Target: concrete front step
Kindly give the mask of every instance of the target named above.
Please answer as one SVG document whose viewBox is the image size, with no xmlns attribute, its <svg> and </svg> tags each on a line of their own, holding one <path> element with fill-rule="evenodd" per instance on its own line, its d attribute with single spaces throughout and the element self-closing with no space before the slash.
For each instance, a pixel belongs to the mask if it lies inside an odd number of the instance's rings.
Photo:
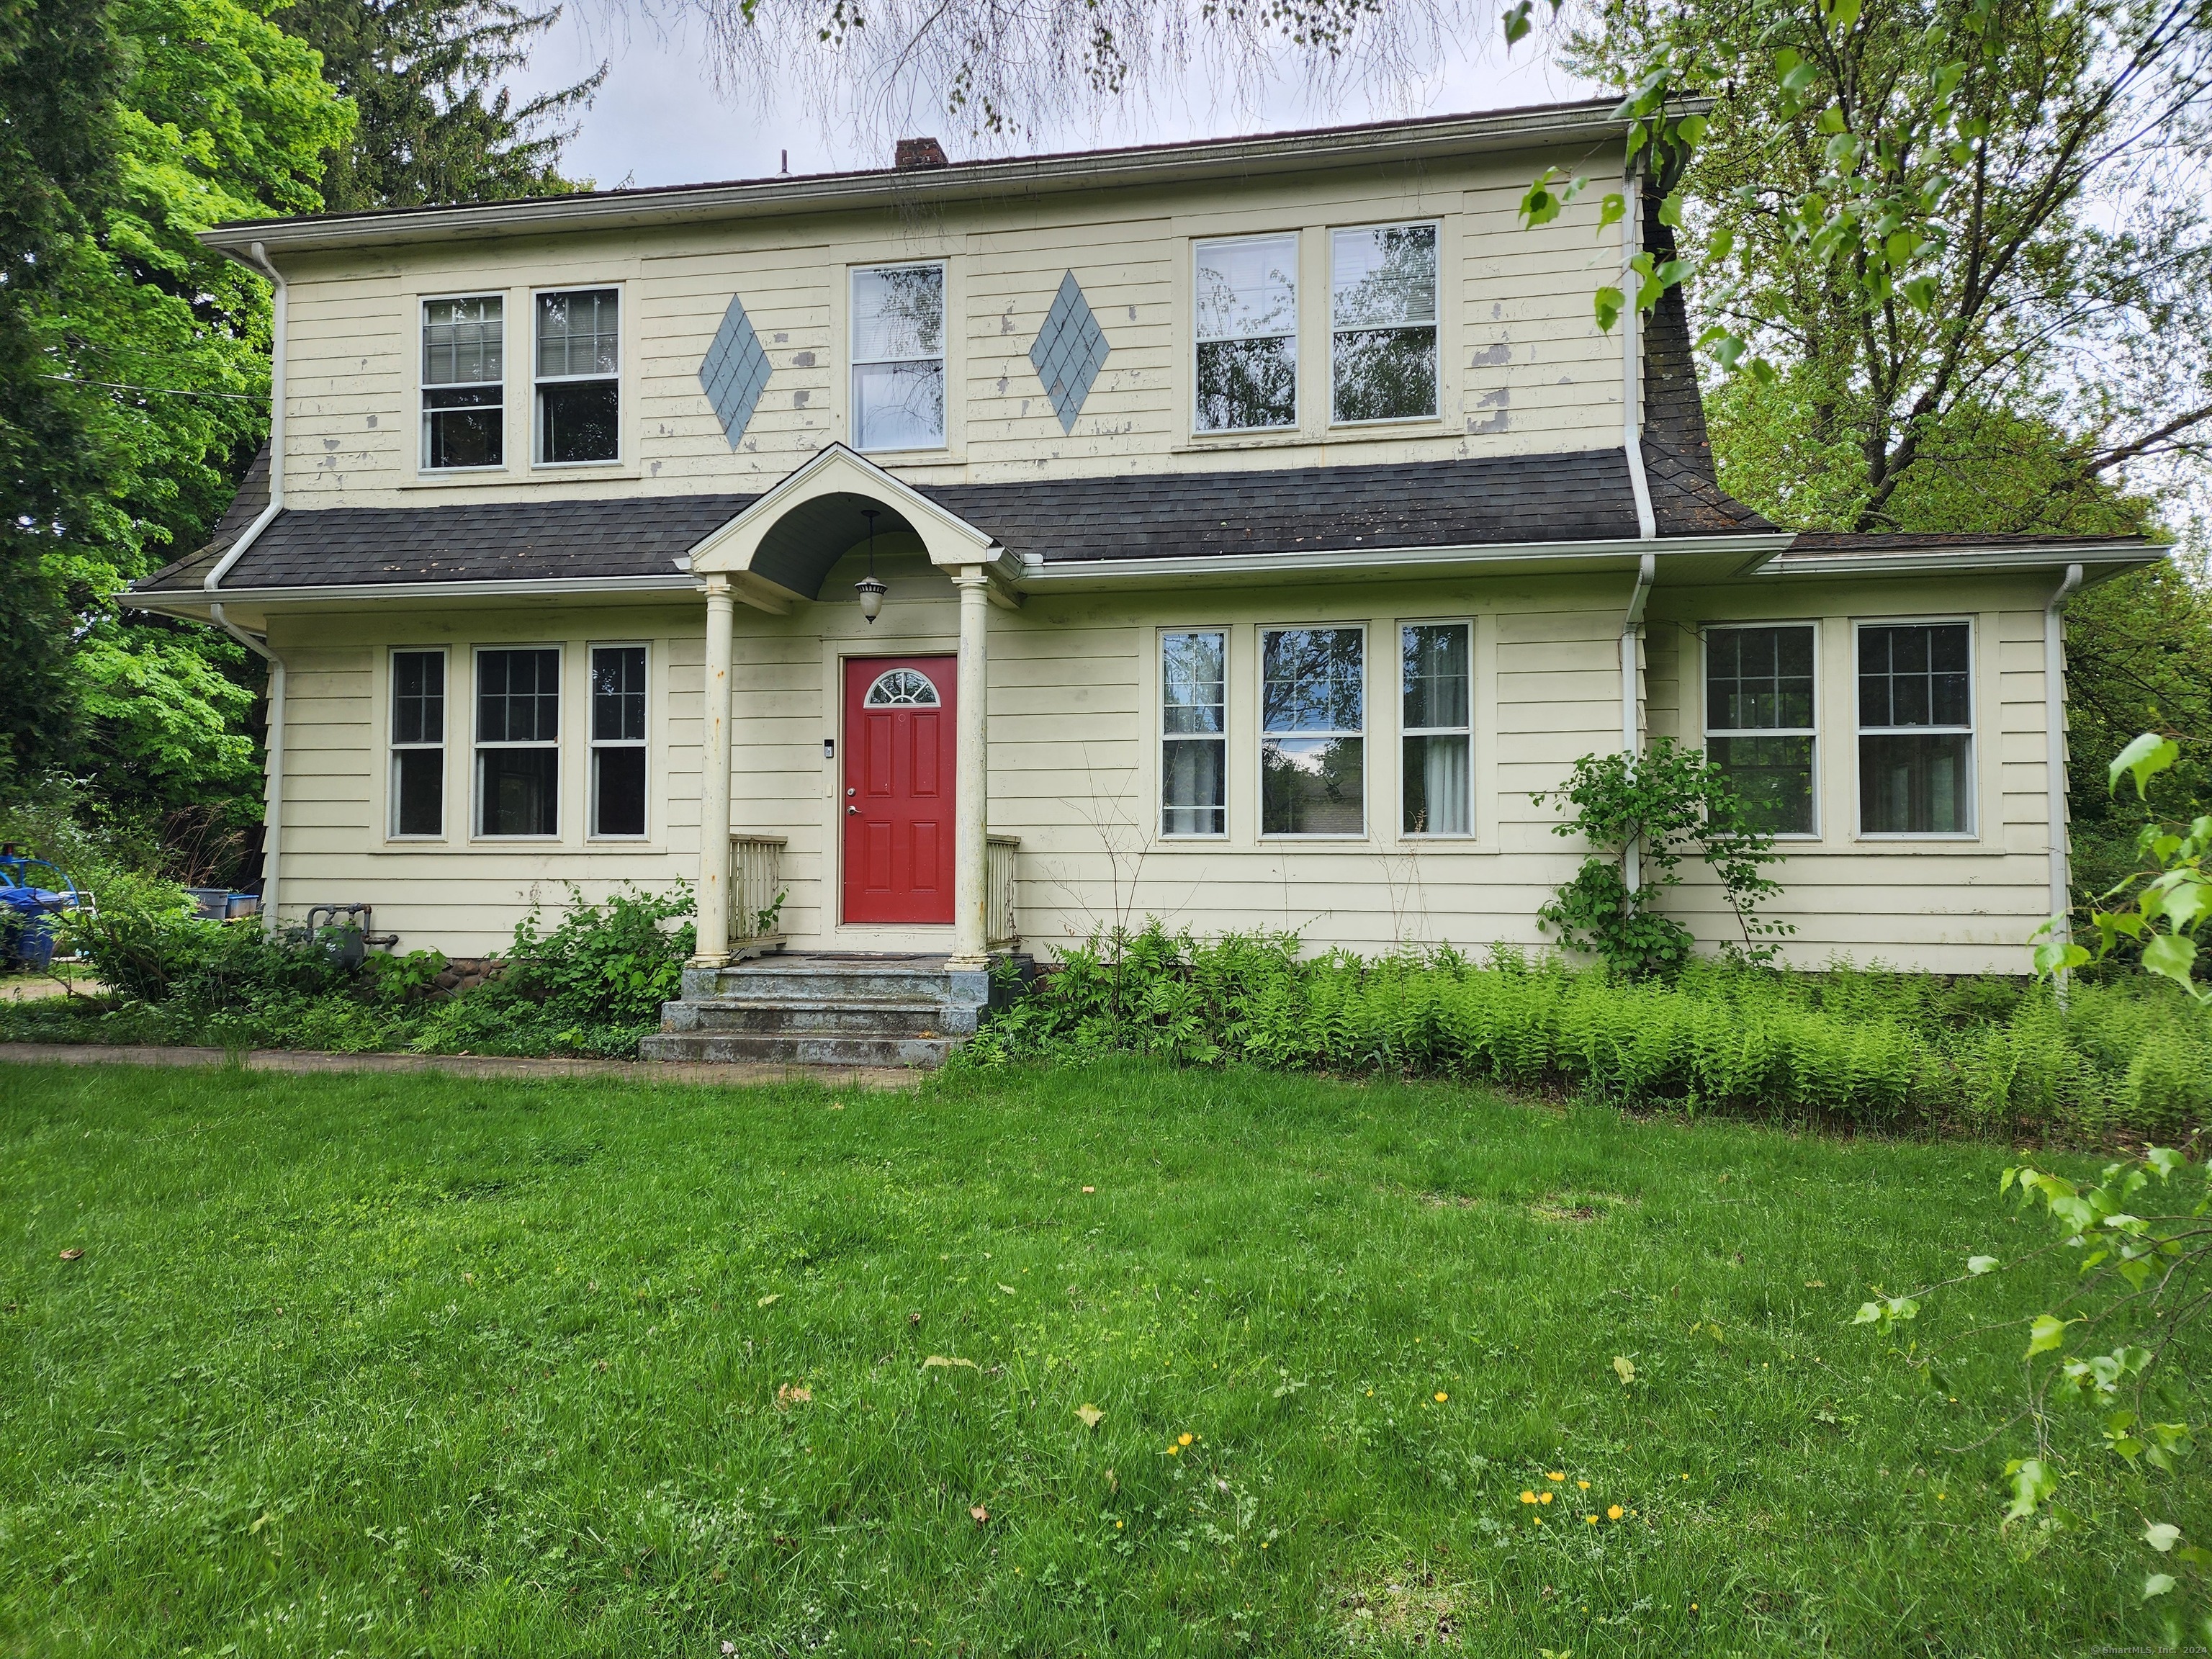
<svg viewBox="0 0 2212 1659">
<path fill-rule="evenodd" d="M 664 1005 L 664 1030 L 761 1033 L 943 1036 L 948 1011 L 943 1003 L 915 1000 L 863 1000 L 841 1003 L 791 999 L 751 999 L 714 998 Z"/>
<path fill-rule="evenodd" d="M 949 1039 L 745 1032 L 689 1031 L 649 1035 L 641 1041 L 640 1058 L 653 1061 L 728 1063 L 771 1063 L 830 1066 L 933 1068 L 943 1065 L 953 1045 Z"/>
<path fill-rule="evenodd" d="M 986 970 L 950 969 L 942 955 L 775 953 L 725 968 L 685 969 L 681 999 L 663 1006 L 661 1033 L 646 1038 L 640 1051 L 644 1059 L 858 1066 L 935 1066 L 976 1030 L 981 1014 L 1012 992 Z M 1029 959 L 1016 957 L 1022 978 L 1028 978 Z"/>
</svg>

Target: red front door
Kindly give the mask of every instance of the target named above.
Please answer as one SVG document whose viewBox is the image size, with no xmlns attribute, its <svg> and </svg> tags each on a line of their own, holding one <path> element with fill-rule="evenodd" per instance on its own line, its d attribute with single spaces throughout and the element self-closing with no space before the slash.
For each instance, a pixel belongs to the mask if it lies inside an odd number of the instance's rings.
<svg viewBox="0 0 2212 1659">
<path fill-rule="evenodd" d="M 849 659 L 845 665 L 845 718 L 843 919 L 847 923 L 949 924 L 953 918 L 956 658 L 944 657 Z"/>
</svg>

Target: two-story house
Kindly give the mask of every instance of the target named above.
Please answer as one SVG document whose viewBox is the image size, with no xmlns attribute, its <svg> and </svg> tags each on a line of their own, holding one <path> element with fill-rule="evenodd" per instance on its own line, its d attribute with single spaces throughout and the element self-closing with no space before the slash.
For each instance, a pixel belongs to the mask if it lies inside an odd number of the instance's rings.
<svg viewBox="0 0 2212 1659">
<path fill-rule="evenodd" d="M 696 882 L 702 971 L 769 933 L 806 952 L 922 953 L 970 971 L 1016 938 L 1039 950 L 1151 913 L 1201 932 L 1285 927 L 1317 945 L 1541 944 L 1535 911 L 1581 855 L 1533 799 L 1581 757 L 1673 735 L 1708 750 L 1783 836 L 1790 959 L 2012 971 L 2065 888 L 2060 605 L 2076 586 L 2160 556 L 2138 542 L 1788 534 L 1717 489 L 1680 297 L 1601 331 L 1590 295 L 1664 238 L 1608 105 L 1594 104 L 951 166 L 931 140 L 905 143 L 892 170 L 234 224 L 206 238 L 277 285 L 272 442 L 210 547 L 139 584 L 134 603 L 230 628 L 274 662 L 264 895 L 270 914 L 364 901 L 406 946 L 493 953 L 535 898 Z M 1526 182 L 1546 166 L 1620 180 L 1632 209 L 1601 228 L 1599 185 L 1539 229 L 1517 220 Z M 1680 890 L 1702 937 L 1724 936 L 1710 889 Z"/>
</svg>

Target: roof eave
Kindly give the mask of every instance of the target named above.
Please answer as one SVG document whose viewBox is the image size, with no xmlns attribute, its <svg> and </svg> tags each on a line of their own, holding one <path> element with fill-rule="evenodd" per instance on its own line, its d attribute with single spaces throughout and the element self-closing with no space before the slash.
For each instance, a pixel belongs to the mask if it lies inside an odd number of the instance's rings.
<svg viewBox="0 0 2212 1659">
<path fill-rule="evenodd" d="M 1450 118 L 1435 121 L 1268 135 L 1252 138 L 959 164 L 951 167 L 845 173 L 337 216 L 225 222 L 198 234 L 203 244 L 235 257 L 259 240 L 271 255 L 410 243 L 915 204 L 1074 188 L 1094 189 L 1512 150 L 1541 144 L 1625 139 L 1627 127 L 1608 100 L 1583 104 Z"/>
</svg>

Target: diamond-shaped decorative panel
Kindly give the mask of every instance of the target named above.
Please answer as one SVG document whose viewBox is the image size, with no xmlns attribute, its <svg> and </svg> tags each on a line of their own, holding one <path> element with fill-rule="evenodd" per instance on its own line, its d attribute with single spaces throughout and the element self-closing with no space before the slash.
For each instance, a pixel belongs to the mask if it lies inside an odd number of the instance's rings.
<svg viewBox="0 0 2212 1659">
<path fill-rule="evenodd" d="M 733 296 L 698 373 L 701 383 L 722 425 L 732 448 L 736 448 L 772 372 L 768 356 L 738 297 Z"/>
<path fill-rule="evenodd" d="M 1070 432 L 1109 355 L 1109 345 L 1072 270 L 1066 273 L 1029 356 L 1065 432 Z"/>
</svg>

